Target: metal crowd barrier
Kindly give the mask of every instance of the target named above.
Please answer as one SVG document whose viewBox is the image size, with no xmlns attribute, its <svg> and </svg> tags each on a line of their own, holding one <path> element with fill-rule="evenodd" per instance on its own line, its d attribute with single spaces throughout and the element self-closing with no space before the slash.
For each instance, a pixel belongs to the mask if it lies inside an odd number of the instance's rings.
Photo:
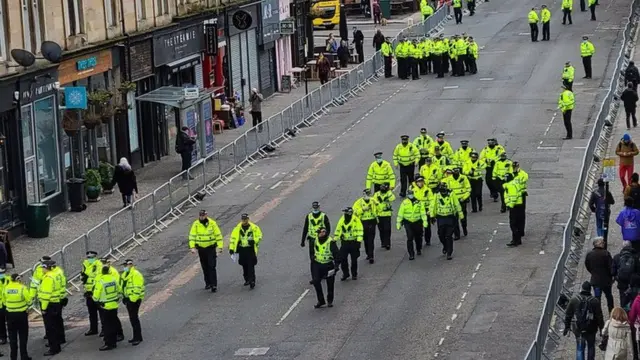
<svg viewBox="0 0 640 360">
<path fill-rule="evenodd" d="M 601 175 L 601 161 L 606 155 L 609 140 L 620 103 L 619 98 L 625 86 L 624 73 L 634 49 L 634 40 L 636 35 L 638 18 L 640 14 L 638 0 L 634 0 L 630 6 L 631 12 L 623 34 L 623 40 L 611 81 L 610 86 L 601 106 L 583 159 L 583 163 L 573 200 L 570 217 L 566 224 L 563 236 L 563 249 L 561 255 L 556 264 L 549 286 L 540 320 L 537 329 L 536 337 L 532 343 L 524 360 L 554 359 L 553 352 L 561 341 L 564 318 L 564 305 L 559 300 L 565 297 L 570 299 L 581 262 L 581 255 L 584 247 L 591 214 L 588 204 L 588 197 L 596 185 L 597 180 Z"/>
<path fill-rule="evenodd" d="M 82 262 L 85 258 L 86 251 L 92 250 L 103 256 L 116 260 L 124 256 L 132 248 L 143 244 L 154 234 L 165 229 L 189 208 L 198 205 L 206 194 L 212 195 L 218 187 L 229 183 L 232 175 L 245 172 L 245 168 L 255 163 L 258 159 L 267 155 L 266 146 L 276 147 L 292 138 L 291 134 L 298 131 L 302 127 L 309 126 L 323 115 L 328 113 L 330 107 L 341 105 L 358 94 L 373 81 L 377 81 L 383 70 L 383 58 L 379 50 L 363 63 L 316 89 L 301 99 L 296 101 L 279 113 L 270 117 L 261 124 L 246 131 L 233 142 L 221 148 L 157 188 L 150 194 L 138 199 L 131 205 L 118 211 L 91 229 L 86 233 L 65 245 L 51 256 L 66 270 L 71 290 L 82 291 L 82 286 L 76 282 L 82 270 Z M 443 6 L 426 20 L 402 30 L 398 36 L 416 36 L 439 31 L 446 20 L 450 19 L 448 6 Z M 32 268 L 21 273 L 24 277 L 31 276 Z M 394 47 L 397 40 L 397 36 L 393 41 Z"/>
</svg>

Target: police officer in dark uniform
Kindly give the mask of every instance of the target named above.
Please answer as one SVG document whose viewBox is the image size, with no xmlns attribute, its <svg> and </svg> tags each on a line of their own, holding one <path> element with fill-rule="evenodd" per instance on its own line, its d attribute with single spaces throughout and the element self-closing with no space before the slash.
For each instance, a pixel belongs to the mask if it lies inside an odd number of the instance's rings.
<svg viewBox="0 0 640 360">
<path fill-rule="evenodd" d="M 317 237 L 318 231 L 322 226 L 329 233 L 331 228 L 329 217 L 323 212 L 320 209 L 319 202 L 315 201 L 312 204 L 312 211 L 305 217 L 301 243 L 300 242 L 301 247 L 305 247 L 305 243 L 309 241 L 309 253 L 311 273 L 313 277 L 313 256 L 314 248 L 313 243 Z M 313 280 L 311 280 L 309 284 L 313 284 Z"/>
<path fill-rule="evenodd" d="M 312 268 L 313 284 L 316 291 L 318 303 L 313 306 L 317 309 L 323 307 L 326 303 L 329 307 L 333 307 L 335 276 L 339 268 L 340 260 L 340 253 L 336 243 L 328 234 L 328 230 L 321 226 L 317 231 L 317 236 L 312 246 Z M 327 284 L 327 297 L 325 302 L 325 300 L 321 283 L 324 278 Z"/>
</svg>

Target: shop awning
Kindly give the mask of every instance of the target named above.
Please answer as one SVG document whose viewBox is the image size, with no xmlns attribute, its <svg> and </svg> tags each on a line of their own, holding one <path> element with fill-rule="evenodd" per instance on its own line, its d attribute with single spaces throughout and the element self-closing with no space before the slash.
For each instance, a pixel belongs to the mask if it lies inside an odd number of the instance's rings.
<svg viewBox="0 0 640 360">
<path fill-rule="evenodd" d="M 199 97 L 196 99 L 185 99 L 184 88 L 172 86 L 165 86 L 152 91 L 136 98 L 137 101 L 152 102 L 182 109 L 189 108 L 195 104 L 207 99 L 210 99 L 213 92 L 211 89 L 199 89 Z"/>
</svg>

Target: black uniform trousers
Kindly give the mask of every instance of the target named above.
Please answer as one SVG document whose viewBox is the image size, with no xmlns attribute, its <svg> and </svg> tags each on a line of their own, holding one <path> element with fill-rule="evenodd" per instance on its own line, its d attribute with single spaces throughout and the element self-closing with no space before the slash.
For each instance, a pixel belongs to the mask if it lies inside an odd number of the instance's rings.
<svg viewBox="0 0 640 360">
<path fill-rule="evenodd" d="M 367 259 L 374 259 L 374 252 L 375 244 L 374 244 L 376 233 L 376 224 L 377 222 L 375 218 L 370 220 L 362 220 L 363 230 L 363 239 L 365 250 L 366 256 L 367 254 Z"/>
<path fill-rule="evenodd" d="M 353 240 L 351 241 L 341 241 L 340 253 L 341 255 L 341 269 L 343 273 L 344 278 L 351 276 L 357 277 L 358 273 L 358 259 L 360 255 L 360 242 Z M 351 261 L 351 265 L 349 269 L 349 256 Z M 351 270 L 351 273 L 348 271 Z"/>
<path fill-rule="evenodd" d="M 467 2 L 467 6 L 470 13 L 469 16 L 473 16 L 475 13 L 475 7 L 476 5 L 475 0 L 468 0 Z"/>
<path fill-rule="evenodd" d="M 580 5 L 581 12 L 585 12 L 586 10 L 586 2 L 585 0 L 581 0 L 579 1 Z"/>
<path fill-rule="evenodd" d="M 327 296 L 326 301 L 330 304 L 333 302 L 334 296 L 335 274 L 329 277 L 327 275 L 329 271 L 334 269 L 334 263 L 323 264 L 313 261 L 312 264 L 312 268 L 313 284 L 316 292 L 317 298 L 318 303 L 324 304 L 325 300 L 322 285 L 322 280 L 326 278 L 327 288 Z"/>
<path fill-rule="evenodd" d="M 457 70 L 457 60 L 450 56 L 449 57 L 449 62 L 450 60 L 452 74 L 456 74 Z"/>
<path fill-rule="evenodd" d="M 442 54 L 441 63 L 443 73 L 448 73 L 449 71 L 449 67 L 450 57 L 448 52 L 446 52 Z"/>
<path fill-rule="evenodd" d="M 19 349 L 20 358 L 23 360 L 29 359 L 27 348 L 28 342 L 29 327 L 28 320 L 28 315 L 26 311 L 21 312 L 8 312 L 6 316 L 8 330 L 10 349 L 10 360 L 18 360 L 18 351 Z"/>
<path fill-rule="evenodd" d="M 468 200 L 464 200 L 466 201 L 460 201 L 460 204 L 464 218 L 460 220 L 460 219 L 456 218 L 456 224 L 454 227 L 454 239 L 459 239 L 460 237 L 461 232 L 460 230 L 460 226 L 462 226 L 463 233 L 467 233 L 467 204 Z"/>
<path fill-rule="evenodd" d="M 133 335 L 132 340 L 137 341 L 141 341 L 143 340 L 142 336 L 141 325 L 139 317 L 139 311 L 141 303 L 141 299 L 135 302 L 127 301 L 126 306 L 129 318 L 132 328 Z"/>
<path fill-rule="evenodd" d="M 413 222 L 403 220 L 403 226 L 404 226 L 407 238 L 406 242 L 407 246 L 407 250 L 410 257 L 414 257 L 416 251 L 420 253 L 422 249 L 423 225 L 422 220 Z M 414 252 L 414 242 L 415 244 L 415 251 Z"/>
<path fill-rule="evenodd" d="M 563 84 L 568 90 L 572 91 L 572 89 L 573 81 L 570 81 L 566 79 L 563 79 Z"/>
<path fill-rule="evenodd" d="M 408 184 L 411 184 L 414 180 L 415 165 L 413 163 L 409 165 L 399 165 L 400 171 L 400 180 L 401 184 L 400 195 L 404 197 L 406 194 Z"/>
<path fill-rule="evenodd" d="M 437 73 L 437 77 L 439 78 L 443 78 L 446 71 L 444 65 L 444 55 L 440 54 L 435 54 L 437 55 L 433 55 L 434 59 L 434 72 Z"/>
<path fill-rule="evenodd" d="M 105 331 L 105 327 L 104 310 L 97 303 L 98 307 L 98 313 L 100 320 L 101 325 L 102 327 L 102 332 L 104 335 Z M 118 330 L 118 336 L 124 336 L 121 322 L 119 318 L 117 318 L 116 322 Z"/>
<path fill-rule="evenodd" d="M 61 351 L 61 337 L 62 333 L 60 333 L 58 323 L 58 315 L 61 311 L 61 304 L 57 303 L 49 303 L 47 310 L 43 312 L 43 319 L 45 327 L 45 334 L 46 334 L 49 346 L 49 350 L 52 352 L 57 353 Z"/>
<path fill-rule="evenodd" d="M 473 213 L 477 211 L 482 211 L 483 204 L 482 199 L 482 189 L 483 181 L 480 177 L 479 179 L 469 179 L 471 187 L 471 191 L 470 200 Z"/>
<path fill-rule="evenodd" d="M 531 41 L 534 42 L 538 40 L 538 35 L 539 31 L 538 24 L 536 23 L 530 23 L 530 29 Z"/>
<path fill-rule="evenodd" d="M 418 72 L 419 61 L 420 59 L 414 57 L 410 57 L 411 71 L 411 75 L 413 80 L 418 80 L 419 78 L 419 70 Z"/>
<path fill-rule="evenodd" d="M 500 198 L 501 206 L 501 211 L 506 211 L 505 192 L 503 187 L 504 181 L 500 179 L 496 179 L 495 181 L 494 179 L 496 189 L 498 192 Z"/>
<path fill-rule="evenodd" d="M 542 35 L 543 39 L 541 40 L 550 40 L 550 21 L 546 22 L 543 22 L 542 27 Z"/>
<path fill-rule="evenodd" d="M 66 298 L 60 304 L 60 308 L 57 312 L 57 318 L 56 323 L 59 334 L 59 338 L 61 342 L 62 343 L 66 343 L 66 335 L 64 325 L 64 321 L 62 312 L 64 308 L 68 301 Z"/>
<path fill-rule="evenodd" d="M 457 59 L 455 61 L 454 73 L 458 76 L 464 76 L 465 74 L 464 62 L 466 57 L 466 55 L 458 55 Z"/>
<path fill-rule="evenodd" d="M 309 253 L 310 267 L 310 272 L 313 278 L 314 257 L 314 254 L 315 238 L 307 236 L 308 249 Z"/>
<path fill-rule="evenodd" d="M 103 308 L 102 311 L 103 315 L 104 337 L 104 345 L 111 347 L 116 347 L 117 343 L 118 331 L 118 325 L 120 322 L 118 316 L 118 312 L 117 308 L 108 310 Z"/>
<path fill-rule="evenodd" d="M 430 246 L 431 244 L 432 233 L 431 228 L 430 221 L 431 219 L 428 214 L 427 217 L 427 222 L 429 225 L 425 228 L 423 228 L 424 236 L 424 241 L 426 246 Z"/>
<path fill-rule="evenodd" d="M 419 74 L 422 75 L 426 75 L 427 73 L 427 58 L 423 56 L 420 60 L 419 58 Z"/>
<path fill-rule="evenodd" d="M 6 318 L 6 312 L 5 308 L 0 308 L 0 339 L 7 339 L 7 335 Z"/>
<path fill-rule="evenodd" d="M 441 243 L 443 246 L 443 252 L 450 256 L 453 252 L 453 236 L 454 228 L 457 222 L 456 216 L 451 215 L 449 216 L 437 216 L 438 235 Z"/>
<path fill-rule="evenodd" d="M 425 62 L 426 70 L 427 74 L 431 73 L 433 72 L 433 68 L 432 65 L 434 56 L 431 53 L 430 55 L 426 57 Z"/>
<path fill-rule="evenodd" d="M 562 9 L 563 13 L 563 21 L 562 23 L 563 25 L 566 24 L 567 19 L 568 20 L 570 25 L 571 23 L 572 25 L 571 10 L 567 9 Z"/>
<path fill-rule="evenodd" d="M 454 15 L 456 22 L 456 24 L 458 24 L 462 23 L 462 8 L 460 7 L 454 7 Z"/>
<path fill-rule="evenodd" d="M 594 4 L 592 5 L 589 6 L 589 7 L 591 14 L 591 21 L 596 21 L 596 17 L 595 12 L 596 5 Z"/>
<path fill-rule="evenodd" d="M 490 191 L 490 195 L 493 199 L 497 199 L 498 197 L 498 190 L 496 186 L 495 182 L 492 177 L 493 171 L 493 166 L 486 168 L 486 174 L 485 179 L 487 187 Z"/>
<path fill-rule="evenodd" d="M 380 234 L 381 246 L 384 247 L 391 247 L 391 216 L 378 216 L 378 229 Z"/>
<path fill-rule="evenodd" d="M 407 62 L 408 58 L 401 57 L 397 57 L 397 65 L 398 77 L 401 79 L 407 79 Z"/>
<path fill-rule="evenodd" d="M 197 249 L 201 266 L 203 273 L 205 284 L 209 286 L 217 287 L 217 280 L 216 261 L 217 255 L 215 246 L 210 246 L 205 248 L 199 247 Z"/>
<path fill-rule="evenodd" d="M 522 214 L 523 216 L 521 220 L 521 225 L 520 229 L 521 235 L 523 238 L 525 236 L 526 218 L 526 201 L 527 197 L 526 195 L 521 197 L 523 202 L 522 207 Z"/>
<path fill-rule="evenodd" d="M 572 110 L 565 110 L 567 111 L 563 111 L 563 120 L 566 131 L 566 138 L 571 139 L 572 137 L 572 124 L 571 122 Z"/>
<path fill-rule="evenodd" d="M 583 58 L 582 56 L 582 60 L 586 78 L 591 78 L 592 76 L 591 56 L 584 56 Z"/>
<path fill-rule="evenodd" d="M 255 271 L 255 267 L 257 264 L 257 257 L 255 253 L 255 248 L 251 245 L 247 247 L 238 246 L 236 250 L 238 254 L 238 263 L 242 266 L 243 270 L 243 277 L 245 281 L 251 283 L 255 283 L 256 279 Z"/>
<path fill-rule="evenodd" d="M 392 57 L 390 56 L 385 56 L 384 59 L 384 66 L 385 78 L 393 77 L 392 76 Z"/>
<path fill-rule="evenodd" d="M 509 221 L 510 227 L 512 234 L 512 243 L 517 245 L 521 244 L 522 234 L 524 227 L 523 221 L 524 221 L 525 214 L 524 210 L 524 206 L 520 205 L 515 205 L 514 207 L 509 209 Z"/>
<path fill-rule="evenodd" d="M 98 306 L 93 299 L 91 292 L 87 292 L 85 295 L 86 305 L 88 310 L 89 316 L 89 320 L 90 326 L 89 331 L 94 332 L 98 332 L 98 310 L 99 312 Z"/>
</svg>

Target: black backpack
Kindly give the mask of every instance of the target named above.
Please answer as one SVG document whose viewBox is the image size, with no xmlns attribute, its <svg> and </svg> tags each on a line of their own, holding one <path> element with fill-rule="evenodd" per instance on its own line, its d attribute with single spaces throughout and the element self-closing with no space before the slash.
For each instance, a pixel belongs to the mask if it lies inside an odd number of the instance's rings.
<svg viewBox="0 0 640 360">
<path fill-rule="evenodd" d="M 630 280 L 632 275 L 637 272 L 638 266 L 638 260 L 636 257 L 636 255 L 628 252 L 624 252 L 620 254 L 618 266 L 617 275 L 617 281 L 622 284 L 630 284 Z"/>
<path fill-rule="evenodd" d="M 580 301 L 576 315 L 576 327 L 579 333 L 584 333 L 594 327 L 592 325 L 595 321 L 595 315 L 591 304 L 592 296 L 580 296 Z"/>
<path fill-rule="evenodd" d="M 636 209 L 640 209 L 640 186 L 631 186 L 630 189 L 630 197 L 633 198 L 633 207 Z"/>
</svg>

